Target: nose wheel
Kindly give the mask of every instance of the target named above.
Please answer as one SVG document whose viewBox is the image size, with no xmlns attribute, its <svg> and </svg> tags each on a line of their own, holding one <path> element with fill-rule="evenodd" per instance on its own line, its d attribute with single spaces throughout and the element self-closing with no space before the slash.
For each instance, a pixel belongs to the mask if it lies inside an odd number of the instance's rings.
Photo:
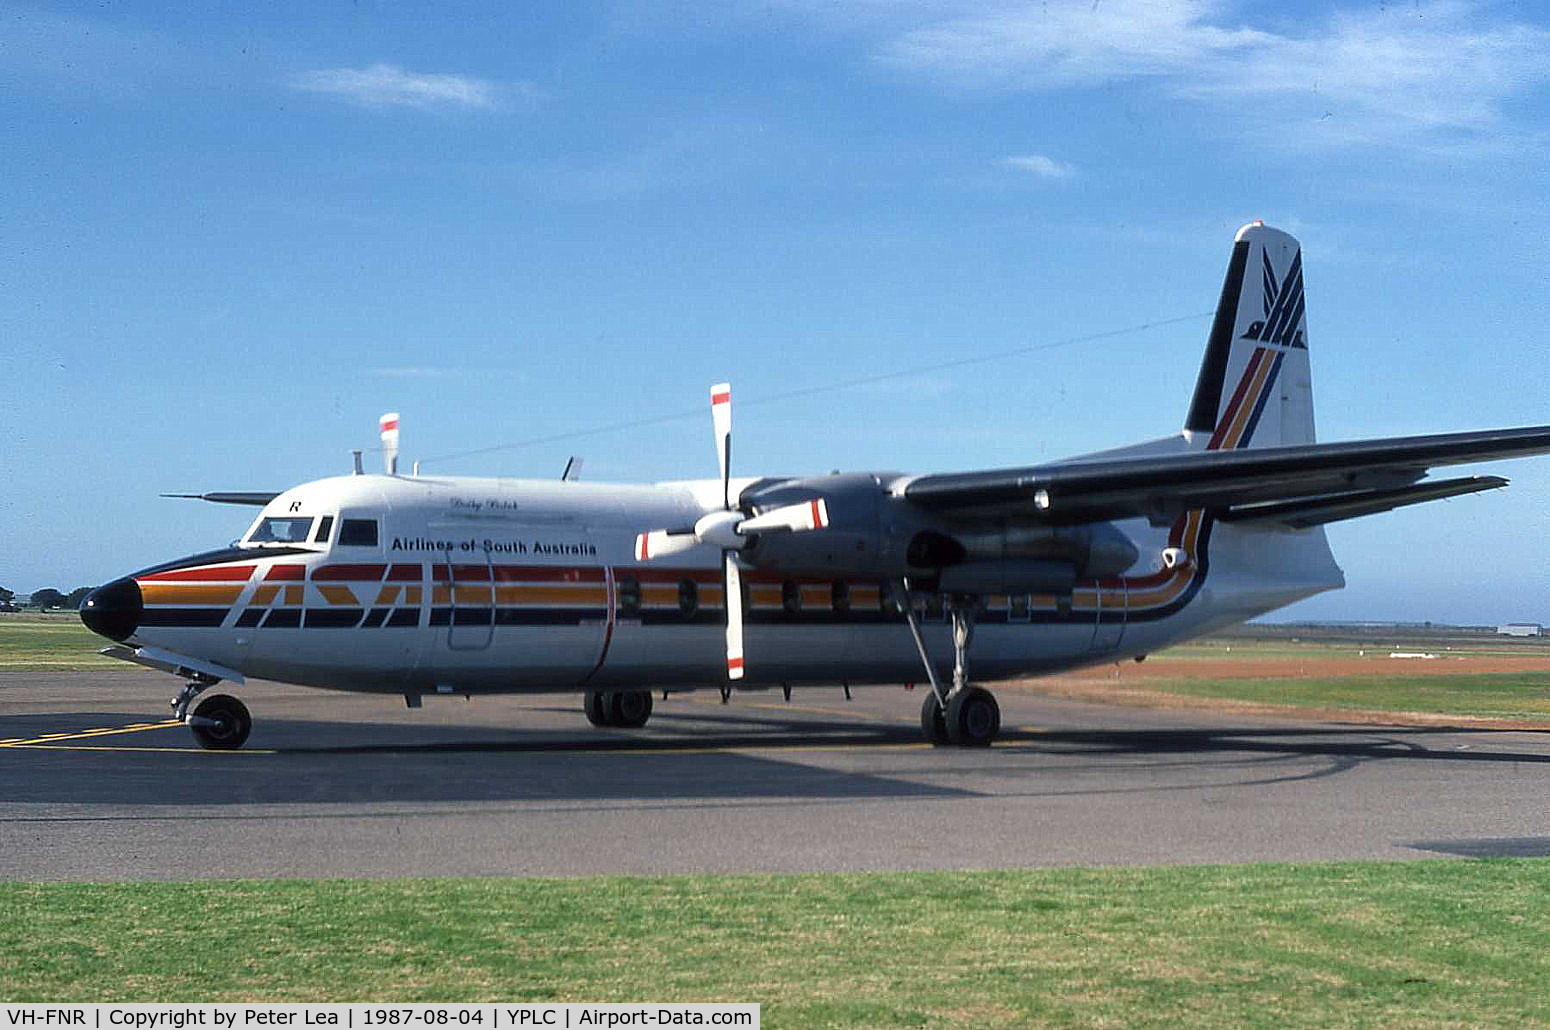
<svg viewBox="0 0 1550 1030">
<path fill-rule="evenodd" d="M 229 695 L 216 695 L 202 700 L 186 720 L 196 740 L 203 748 L 213 750 L 234 750 L 241 747 L 251 731 L 252 721 L 246 706 L 238 699 Z"/>
<path fill-rule="evenodd" d="M 248 737 L 252 726 L 252 719 L 245 705 L 233 696 L 221 694 L 206 698 L 190 711 L 194 701 L 206 690 L 219 681 L 210 677 L 198 677 L 190 680 L 170 704 L 175 717 L 189 726 L 198 744 L 207 750 L 233 750 L 241 747 Z"/>
</svg>

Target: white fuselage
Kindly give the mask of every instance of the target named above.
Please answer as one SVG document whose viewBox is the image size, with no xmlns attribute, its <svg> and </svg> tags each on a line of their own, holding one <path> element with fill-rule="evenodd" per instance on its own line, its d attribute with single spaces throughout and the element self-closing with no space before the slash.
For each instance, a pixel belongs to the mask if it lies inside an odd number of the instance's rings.
<svg viewBox="0 0 1550 1030">
<path fill-rule="evenodd" d="M 414 694 L 713 687 L 725 684 L 721 553 L 706 546 L 647 565 L 634 560 L 635 534 L 653 527 L 689 526 L 720 503 L 720 482 L 632 485 L 503 479 L 358 476 L 320 480 L 288 490 L 269 503 L 236 551 L 137 575 L 145 612 L 128 644 L 195 658 L 253 677 L 334 689 Z M 1163 529 L 1139 520 L 1120 524 L 1142 555 L 1126 576 L 1079 583 L 1071 596 L 986 596 L 976 620 L 971 672 L 979 682 L 1035 674 L 1146 653 L 1221 626 L 1241 621 L 1343 583 L 1320 531 L 1246 530 L 1191 512 Z M 890 585 L 874 580 L 789 577 L 755 568 L 745 572 L 747 675 L 739 687 L 916 682 L 924 673 L 903 618 L 892 606 Z M 927 647 L 945 672 L 954 653 L 943 604 L 932 602 L 922 611 Z M 1161 553 L 1170 546 L 1189 555 L 1183 566 L 1165 569 Z M 276 542 L 257 542 L 277 526 L 289 535 Z"/>
</svg>

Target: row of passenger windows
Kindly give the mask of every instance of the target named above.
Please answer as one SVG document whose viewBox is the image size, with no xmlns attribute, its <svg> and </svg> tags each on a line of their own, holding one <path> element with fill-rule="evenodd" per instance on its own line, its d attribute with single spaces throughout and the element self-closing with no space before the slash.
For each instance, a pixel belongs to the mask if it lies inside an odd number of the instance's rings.
<svg viewBox="0 0 1550 1030">
<path fill-rule="evenodd" d="M 640 613 L 642 602 L 641 584 L 634 576 L 624 575 L 617 580 L 616 591 L 619 614 L 629 617 Z M 678 583 L 678 608 L 684 616 L 694 615 L 699 605 L 699 586 L 694 580 L 685 578 Z M 851 611 L 849 583 L 836 581 L 830 584 L 830 609 L 838 615 Z M 800 585 L 788 579 L 782 585 L 782 608 L 793 615 L 803 610 L 803 599 Z M 743 584 L 744 609 L 750 608 L 748 585 Z"/>
<path fill-rule="evenodd" d="M 330 515 L 319 518 L 292 516 L 263 518 L 247 538 L 248 543 L 308 543 L 327 544 L 336 518 Z M 378 521 L 373 519 L 345 518 L 341 520 L 336 545 L 374 547 L 379 543 Z"/>
</svg>

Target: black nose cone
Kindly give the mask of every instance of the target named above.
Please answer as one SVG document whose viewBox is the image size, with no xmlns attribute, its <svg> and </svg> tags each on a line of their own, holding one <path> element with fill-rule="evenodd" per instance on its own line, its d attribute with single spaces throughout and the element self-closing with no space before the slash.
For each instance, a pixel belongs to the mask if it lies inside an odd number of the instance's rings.
<svg viewBox="0 0 1550 1030">
<path fill-rule="evenodd" d="M 84 624 L 93 632 L 116 641 L 123 641 L 136 631 L 143 613 L 143 602 L 140 587 L 134 578 L 124 578 L 109 583 L 91 592 L 81 604 L 79 614 Z"/>
</svg>

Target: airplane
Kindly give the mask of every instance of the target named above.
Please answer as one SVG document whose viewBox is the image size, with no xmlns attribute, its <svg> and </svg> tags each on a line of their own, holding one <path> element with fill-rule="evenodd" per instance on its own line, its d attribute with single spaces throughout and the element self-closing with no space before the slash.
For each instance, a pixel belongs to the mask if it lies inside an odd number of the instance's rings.
<svg viewBox="0 0 1550 1030">
<path fill-rule="evenodd" d="M 1550 452 L 1550 426 L 1317 444 L 1315 438 L 1301 246 L 1293 236 L 1255 221 L 1238 230 L 1183 429 L 1162 439 L 1028 467 L 933 474 L 849 472 L 812 476 L 732 476 L 730 386 L 711 388 L 718 478 L 639 485 L 556 480 L 456 477 L 398 473 L 398 415 L 383 416 L 384 475 L 365 474 L 355 451 L 354 474 L 317 480 L 282 491 L 178 495 L 263 508 L 233 545 L 153 565 L 95 589 L 80 610 L 85 625 L 113 642 L 102 653 L 174 674 L 186 682 L 170 705 L 205 749 L 240 748 L 253 726 L 247 707 L 228 693 L 199 698 L 210 687 L 251 677 L 336 690 L 402 694 L 411 708 L 432 694 L 581 693 L 586 717 L 595 727 L 643 727 L 652 713 L 654 691 L 757 689 L 924 682 L 922 732 L 933 745 L 990 746 L 1000 730 L 999 704 L 983 683 L 1139 657 L 1345 585 L 1325 536 L 1325 524 L 1507 485 L 1498 475 L 1426 480 L 1430 468 Z"/>
</svg>

